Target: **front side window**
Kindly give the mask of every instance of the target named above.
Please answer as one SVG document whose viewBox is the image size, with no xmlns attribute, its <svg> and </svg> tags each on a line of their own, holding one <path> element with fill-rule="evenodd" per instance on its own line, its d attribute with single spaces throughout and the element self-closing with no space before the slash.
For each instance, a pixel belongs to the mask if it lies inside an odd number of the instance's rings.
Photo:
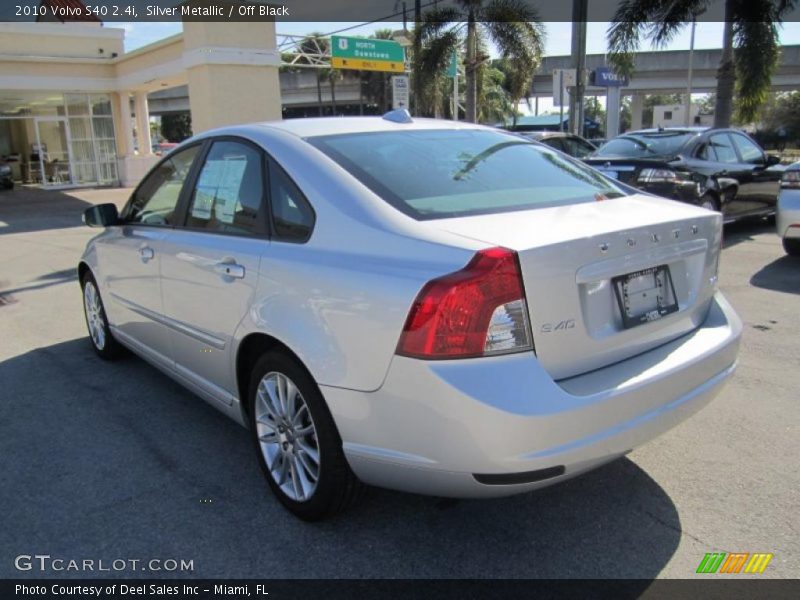
<svg viewBox="0 0 800 600">
<path fill-rule="evenodd" d="M 218 233 L 253 235 L 266 232 L 265 220 L 263 212 L 264 186 L 263 162 L 261 153 L 249 145 L 233 141 L 214 141 L 199 174 L 190 202 L 186 226 L 193 229 L 200 229 Z"/>
<path fill-rule="evenodd" d="M 309 142 L 336 161 L 376 194 L 399 210 L 419 220 L 502 212 L 591 201 L 599 194 L 611 198 L 626 195 L 619 187 L 596 171 L 551 149 L 503 132 L 478 129 L 397 131 L 335 135 L 310 138 Z"/>
<path fill-rule="evenodd" d="M 159 226 L 174 226 L 176 218 L 176 209 L 183 185 L 188 175 L 195 157 L 200 149 L 200 145 L 195 145 L 178 152 L 163 162 L 141 183 L 123 214 L 125 222 Z"/>
<path fill-rule="evenodd" d="M 738 158 L 728 135 L 723 133 L 720 134 L 712 135 L 710 138 L 710 142 L 719 163 L 738 163 Z"/>
<path fill-rule="evenodd" d="M 754 164 L 764 163 L 764 155 L 761 149 L 752 141 L 743 135 L 739 134 L 733 134 L 731 135 L 743 162 Z"/>
</svg>

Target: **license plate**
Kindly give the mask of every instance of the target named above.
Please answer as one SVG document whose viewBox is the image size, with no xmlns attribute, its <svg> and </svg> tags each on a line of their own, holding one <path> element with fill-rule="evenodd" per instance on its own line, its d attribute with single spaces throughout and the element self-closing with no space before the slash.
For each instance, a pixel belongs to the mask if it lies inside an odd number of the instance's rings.
<svg viewBox="0 0 800 600">
<path fill-rule="evenodd" d="M 678 311 L 678 303 L 673 283 L 668 265 L 661 265 L 618 276 L 611 279 L 620 310 L 624 327 L 629 328 L 646 323 L 658 320 L 671 313 Z"/>
</svg>

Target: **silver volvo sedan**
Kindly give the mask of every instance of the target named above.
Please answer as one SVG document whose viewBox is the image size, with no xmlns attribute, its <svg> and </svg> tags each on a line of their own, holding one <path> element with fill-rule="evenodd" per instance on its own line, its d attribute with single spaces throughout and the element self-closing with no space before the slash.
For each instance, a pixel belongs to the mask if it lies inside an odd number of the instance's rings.
<svg viewBox="0 0 800 600">
<path fill-rule="evenodd" d="M 352 502 L 364 484 L 447 497 L 489 497 L 523 492 L 561 481 L 621 456 L 691 416 L 714 397 L 735 368 L 742 323 L 716 287 L 723 225 L 720 213 L 641 194 L 542 144 L 477 125 L 411 118 L 398 111 L 379 118 L 307 119 L 230 127 L 197 135 L 170 153 L 143 179 L 120 214 L 113 204 L 88 208 L 84 222 L 105 229 L 90 241 L 79 265 L 87 325 L 95 351 L 106 360 L 130 349 L 248 428 L 267 482 L 280 501 L 296 516 L 310 521 L 332 515 Z"/>
</svg>

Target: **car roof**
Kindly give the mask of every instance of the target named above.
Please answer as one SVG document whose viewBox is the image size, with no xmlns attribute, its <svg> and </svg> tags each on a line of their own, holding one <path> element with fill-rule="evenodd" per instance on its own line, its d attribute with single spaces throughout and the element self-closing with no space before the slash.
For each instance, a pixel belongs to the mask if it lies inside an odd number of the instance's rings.
<svg viewBox="0 0 800 600">
<path fill-rule="evenodd" d="M 630 135 L 653 134 L 668 132 L 675 133 L 695 133 L 697 134 L 706 132 L 711 130 L 711 127 L 706 127 L 699 126 L 695 127 L 676 127 L 654 128 L 650 128 L 627 132 L 620 135 Z"/>
<path fill-rule="evenodd" d="M 361 133 L 391 131 L 426 130 L 483 129 L 495 131 L 498 130 L 470 123 L 435 119 L 415 118 L 410 121 L 401 123 L 378 116 L 372 117 L 322 117 L 294 119 L 256 123 L 254 127 L 270 128 L 284 131 L 302 138 L 351 133 Z"/>
<path fill-rule="evenodd" d="M 567 132 L 553 131 L 520 131 L 515 133 L 528 137 L 536 139 L 541 139 L 559 137 L 579 137 L 574 134 Z"/>
</svg>

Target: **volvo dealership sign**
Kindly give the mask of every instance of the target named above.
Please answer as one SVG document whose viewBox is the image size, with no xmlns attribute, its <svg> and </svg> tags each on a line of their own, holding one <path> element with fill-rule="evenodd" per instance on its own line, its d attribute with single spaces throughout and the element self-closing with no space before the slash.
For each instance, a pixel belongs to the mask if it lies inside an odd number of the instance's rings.
<svg viewBox="0 0 800 600">
<path fill-rule="evenodd" d="M 616 73 L 607 67 L 597 67 L 593 73 L 593 85 L 600 87 L 624 87 L 630 84 L 628 77 Z"/>
</svg>

